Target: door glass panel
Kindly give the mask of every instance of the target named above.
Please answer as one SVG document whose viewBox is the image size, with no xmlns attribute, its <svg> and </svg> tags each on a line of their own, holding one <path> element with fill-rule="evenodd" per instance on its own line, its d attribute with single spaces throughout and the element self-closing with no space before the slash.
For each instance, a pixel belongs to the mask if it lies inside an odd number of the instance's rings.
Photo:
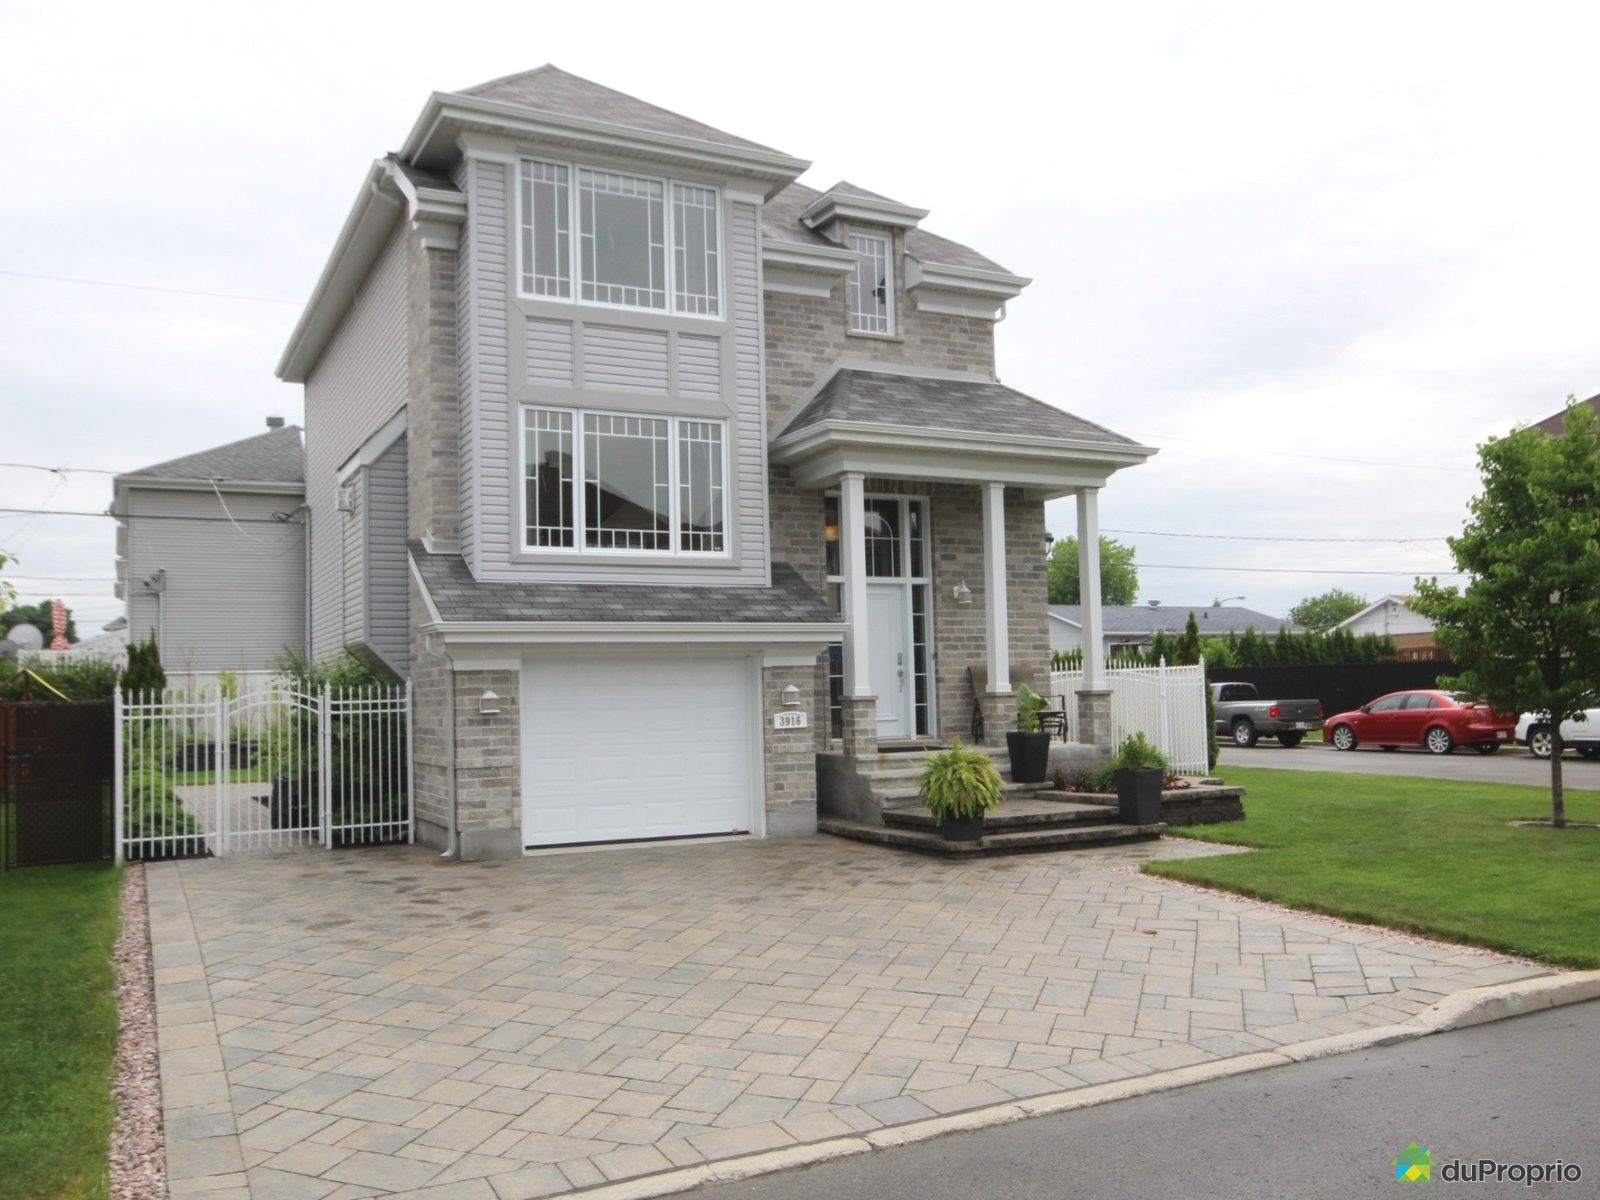
<svg viewBox="0 0 1600 1200">
<path fill-rule="evenodd" d="M 901 577 L 903 573 L 901 542 L 900 502 L 896 499 L 870 499 L 865 502 L 864 520 L 867 570 L 868 577 Z"/>
<path fill-rule="evenodd" d="M 1421 710 L 1434 708 L 1435 701 L 1433 697 L 1419 694 L 1406 697 L 1404 704 L 1405 710 Z"/>
<path fill-rule="evenodd" d="M 911 585 L 915 724 L 915 730 L 918 735 L 931 734 L 931 695 L 928 606 L 928 584 Z"/>
<path fill-rule="evenodd" d="M 829 576 L 838 576 L 842 574 L 840 551 L 839 496 L 825 496 L 824 501 L 824 530 L 825 574 Z"/>
<path fill-rule="evenodd" d="M 921 500 L 911 500 L 908 505 L 909 523 L 908 533 L 910 556 L 910 576 L 917 578 L 923 578 L 927 576 L 925 556 L 926 504 Z"/>
<path fill-rule="evenodd" d="M 1399 710 L 1406 697 L 1402 696 L 1390 696 L 1373 703 L 1370 712 L 1387 712 Z"/>
</svg>

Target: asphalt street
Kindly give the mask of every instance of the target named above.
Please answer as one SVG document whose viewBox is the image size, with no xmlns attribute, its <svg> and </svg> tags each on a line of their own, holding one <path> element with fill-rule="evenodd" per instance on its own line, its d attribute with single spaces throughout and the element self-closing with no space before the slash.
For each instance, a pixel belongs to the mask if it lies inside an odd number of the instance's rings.
<svg viewBox="0 0 1600 1200">
<path fill-rule="evenodd" d="M 1600 1138 L 1594 1111 L 1600 1072 L 1600 1002 L 1591 1002 L 1384 1048 L 1268 1070 L 1166 1093 L 863 1155 L 787 1173 L 699 1190 L 702 1200 L 878 1200 L 893 1197 L 945 1200 L 1171 1197 L 1176 1200 L 1374 1197 L 1408 1185 L 1395 1182 L 1394 1161 L 1413 1141 L 1432 1152 L 1431 1187 L 1474 1197 L 1600 1196 Z M 1583 1176 L 1577 1183 L 1449 1183 L 1444 1167 L 1453 1160 L 1474 1163 L 1485 1156 L 1511 1163 L 1578 1164 Z"/>
<path fill-rule="evenodd" d="M 1420 749 L 1402 748 L 1387 752 L 1375 747 L 1362 746 L 1352 751 L 1335 751 L 1331 746 L 1308 742 L 1288 750 L 1266 738 L 1250 749 L 1223 744 L 1219 765 L 1400 776 L 1470 781 L 1525 784 L 1549 787 L 1550 762 L 1536 759 L 1523 747 L 1507 746 L 1488 756 L 1463 747 L 1447 755 L 1435 755 Z M 1570 753 L 1563 757 L 1563 775 L 1566 786 L 1581 789 L 1600 789 L 1600 760 L 1587 760 Z"/>
</svg>

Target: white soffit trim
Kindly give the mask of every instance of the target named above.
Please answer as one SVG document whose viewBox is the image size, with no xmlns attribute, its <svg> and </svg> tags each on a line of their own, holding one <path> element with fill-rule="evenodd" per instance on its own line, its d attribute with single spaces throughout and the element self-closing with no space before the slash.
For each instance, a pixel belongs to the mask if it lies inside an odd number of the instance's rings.
<svg viewBox="0 0 1600 1200">
<path fill-rule="evenodd" d="M 439 620 L 430 602 L 429 620 L 423 631 L 439 635 L 448 646 L 506 646 L 568 644 L 598 645 L 691 644 L 706 646 L 816 646 L 819 654 L 821 647 L 843 636 L 844 623 L 804 623 L 782 624 L 728 622 L 617 622 L 501 621 L 467 622 Z"/>
<path fill-rule="evenodd" d="M 399 440 L 404 435 L 406 428 L 406 409 L 402 407 L 361 445 L 339 468 L 337 474 L 341 484 L 358 469 L 370 466 Z"/>
<path fill-rule="evenodd" d="M 407 557 L 410 574 L 418 589 L 428 616 L 428 625 L 424 628 L 434 628 L 441 624 L 441 616 L 430 594 L 426 583 L 421 574 L 414 557 L 408 549 Z"/>
<path fill-rule="evenodd" d="M 928 215 L 928 211 L 889 200 L 838 193 L 830 190 L 821 196 L 800 215 L 800 221 L 808 227 L 815 229 L 823 227 L 837 220 L 850 220 L 901 228 L 914 228 Z"/>
<path fill-rule="evenodd" d="M 853 272 L 858 257 L 847 249 L 764 239 L 762 247 L 762 282 L 764 291 L 819 297 L 827 297 L 838 283 Z"/>
<path fill-rule="evenodd" d="M 305 495 L 304 482 L 235 480 L 223 478 L 212 479 L 171 479 L 143 476 L 130 476 L 117 478 L 114 482 L 115 488 L 151 491 L 194 491 L 210 493 L 219 490 L 225 493 L 258 494 Z"/>
<path fill-rule="evenodd" d="M 766 199 L 807 170 L 811 163 L 782 153 L 727 145 L 679 135 L 649 132 L 604 122 L 543 111 L 516 104 L 451 93 L 433 92 L 398 155 L 404 160 L 432 168 L 446 167 L 458 154 L 457 138 L 464 127 L 478 126 L 554 143 L 596 149 L 607 153 L 714 166 L 767 183 Z"/>
<path fill-rule="evenodd" d="M 906 262 L 906 286 L 919 311 L 994 319 L 1006 302 L 1017 297 L 1032 279 L 997 271 L 922 262 L 908 255 Z"/>
<path fill-rule="evenodd" d="M 772 460 L 782 463 L 801 456 L 809 449 L 835 442 L 902 446 L 944 450 L 965 448 L 980 453 L 1018 449 L 1100 463 L 1132 466 L 1158 454 L 1157 448 L 1133 444 L 1113 444 L 1034 436 L 835 420 L 826 420 L 777 437 L 771 444 Z"/>
</svg>

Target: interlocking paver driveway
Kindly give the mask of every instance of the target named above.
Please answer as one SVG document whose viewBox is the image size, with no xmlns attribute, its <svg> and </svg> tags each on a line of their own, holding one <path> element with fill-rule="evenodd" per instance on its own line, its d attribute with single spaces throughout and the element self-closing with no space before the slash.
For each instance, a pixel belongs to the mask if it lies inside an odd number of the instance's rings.
<svg viewBox="0 0 1600 1200">
<path fill-rule="evenodd" d="M 567 855 L 493 864 L 445 864 L 423 849 L 401 848 L 163 864 L 147 868 L 172 1194 L 285 1200 L 414 1193 L 443 1200 L 512 1200 L 1039 1095 L 1404 1019 L 1453 990 L 1540 973 L 1521 963 L 1293 915 L 1130 873 L 1128 865 L 1148 856 L 1212 852 L 1194 842 L 953 864 L 824 837 Z"/>
</svg>

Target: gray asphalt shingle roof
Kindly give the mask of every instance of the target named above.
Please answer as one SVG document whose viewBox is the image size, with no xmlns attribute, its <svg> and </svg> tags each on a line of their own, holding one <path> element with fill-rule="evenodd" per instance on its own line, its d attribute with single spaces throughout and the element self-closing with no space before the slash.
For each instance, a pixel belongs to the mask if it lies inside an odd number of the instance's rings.
<svg viewBox="0 0 1600 1200">
<path fill-rule="evenodd" d="M 530 582 L 492 582 L 475 580 L 460 555 L 429 554 L 418 540 L 410 543 L 411 557 L 442 620 L 449 622 L 687 622 L 788 624 L 837 623 L 839 618 L 789 565 L 773 563 L 771 587 L 607 585 Z"/>
<path fill-rule="evenodd" d="M 825 193 L 798 183 L 792 183 L 768 200 L 762 210 L 763 237 L 780 241 L 810 245 L 839 246 L 835 242 L 803 224 L 799 217 Z M 919 262 L 1005 273 L 1007 269 L 968 247 L 918 228 L 905 231 L 906 253 Z M 831 189 L 845 194 L 877 199 L 889 199 L 847 183 L 841 183 Z"/>
<path fill-rule="evenodd" d="M 120 479 L 165 479 L 210 480 L 259 483 L 304 483 L 304 455 L 300 427 L 289 425 L 232 443 L 152 465 L 121 475 Z"/>
<path fill-rule="evenodd" d="M 1242 633 L 1253 627 L 1258 633 L 1275 634 L 1281 626 L 1293 625 L 1281 618 L 1234 606 L 1188 606 L 1163 604 L 1155 609 L 1147 605 L 1101 606 L 1103 633 L 1152 635 L 1158 630 L 1171 634 L 1181 634 L 1185 631 L 1189 614 L 1193 612 L 1201 634 Z M 1080 625 L 1082 621 L 1082 605 L 1049 605 L 1049 613 Z"/>
<path fill-rule="evenodd" d="M 519 105 L 548 113 L 602 122 L 646 132 L 690 138 L 729 147 L 778 154 L 773 148 L 739 137 L 575 75 L 549 64 L 537 68 L 509 75 L 461 90 L 458 94 Z"/>
<path fill-rule="evenodd" d="M 1126 446 L 1137 445 L 1131 439 L 998 383 L 986 380 L 929 378 L 850 368 L 839 369 L 785 428 L 785 435 L 813 424 L 831 420 L 986 433 L 1002 432 L 1019 435 Z"/>
</svg>

